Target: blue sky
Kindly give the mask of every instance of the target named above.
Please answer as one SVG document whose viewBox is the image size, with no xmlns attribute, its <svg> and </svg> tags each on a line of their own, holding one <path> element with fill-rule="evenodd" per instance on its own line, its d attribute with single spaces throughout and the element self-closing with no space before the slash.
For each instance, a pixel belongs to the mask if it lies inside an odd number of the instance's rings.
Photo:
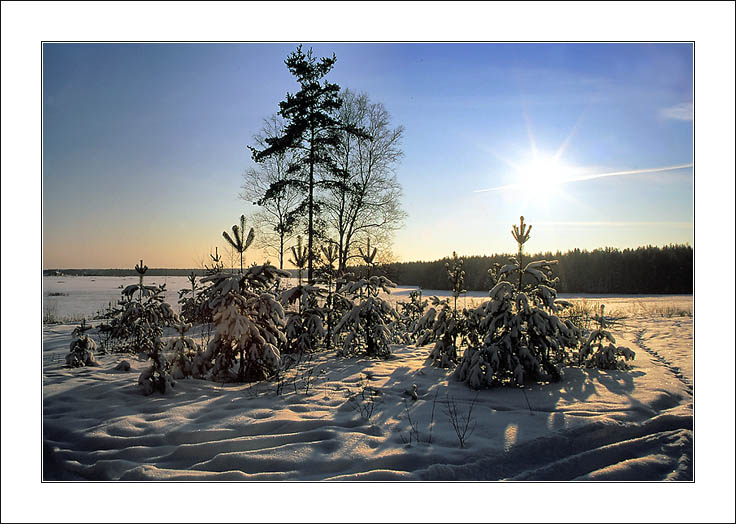
<svg viewBox="0 0 736 524">
<path fill-rule="evenodd" d="M 456 251 L 466 255 L 514 251 L 515 245 L 508 231 L 521 214 L 535 227 L 527 247 L 529 252 L 693 242 L 693 169 L 687 166 L 692 164 L 692 47 L 688 44 L 305 44 L 320 56 L 336 53 L 338 62 L 328 78 L 344 87 L 362 91 L 388 108 L 395 125 L 404 125 L 403 159 L 397 170 L 408 218 L 404 229 L 396 235 L 393 252 L 398 260 L 435 260 Z M 237 198 L 244 170 L 252 164 L 247 146 L 265 118 L 276 112 L 286 93 L 299 88 L 282 62 L 297 43 L 278 44 L 45 44 L 43 58 L 44 162 L 43 183 L 44 267 L 132 267 L 142 256 L 150 267 L 192 267 L 215 246 L 225 247 L 220 233 L 253 208 Z M 644 173 L 589 178 L 594 175 L 645 169 Z"/>
</svg>

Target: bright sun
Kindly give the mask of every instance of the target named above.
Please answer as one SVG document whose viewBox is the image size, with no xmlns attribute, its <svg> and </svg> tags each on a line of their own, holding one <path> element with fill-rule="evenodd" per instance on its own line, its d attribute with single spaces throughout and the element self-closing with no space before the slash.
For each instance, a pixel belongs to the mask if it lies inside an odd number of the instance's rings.
<svg viewBox="0 0 736 524">
<path fill-rule="evenodd" d="M 557 159 L 553 157 L 537 157 L 515 169 L 515 175 L 514 185 L 518 185 L 520 189 L 536 192 L 543 192 L 558 186 L 566 181 L 569 177 L 569 170 Z"/>
</svg>

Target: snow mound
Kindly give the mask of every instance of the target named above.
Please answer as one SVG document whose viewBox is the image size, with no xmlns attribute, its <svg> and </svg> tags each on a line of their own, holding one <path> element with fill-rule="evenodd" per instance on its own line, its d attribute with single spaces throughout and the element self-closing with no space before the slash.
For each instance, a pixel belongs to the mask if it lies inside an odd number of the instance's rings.
<svg viewBox="0 0 736 524">
<path fill-rule="evenodd" d="M 426 365 L 427 348 L 394 345 L 390 359 L 338 358 L 334 352 L 320 353 L 289 377 L 278 395 L 276 383 L 226 384 L 183 378 L 170 395 L 141 396 L 133 379 L 147 364 L 130 358 L 131 373 L 115 372 L 120 356 L 100 355 L 100 367 L 68 369 L 63 365 L 73 326 L 44 327 L 44 378 L 43 395 L 44 478 L 48 480 L 335 480 L 339 481 L 450 480 L 685 480 L 693 479 L 692 318 L 661 318 L 636 322 L 615 333 L 616 340 L 638 352 L 628 371 L 564 368 L 560 384 L 526 384 L 525 388 L 499 388 L 476 392 L 450 378 L 451 371 Z M 452 406 L 462 421 L 473 407 L 463 448 L 448 414 Z M 416 390 L 416 400 L 404 394 Z"/>
</svg>

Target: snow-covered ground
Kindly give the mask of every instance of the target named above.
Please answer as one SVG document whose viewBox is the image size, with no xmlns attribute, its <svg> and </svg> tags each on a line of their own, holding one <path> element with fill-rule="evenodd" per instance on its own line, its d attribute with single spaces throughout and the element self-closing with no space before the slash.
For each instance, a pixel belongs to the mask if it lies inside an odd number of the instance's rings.
<svg viewBox="0 0 736 524">
<path fill-rule="evenodd" d="M 44 474 L 46 479 L 74 480 L 560 480 L 691 480 L 693 476 L 693 319 L 688 315 L 665 317 L 637 304 L 692 308 L 692 297 L 586 297 L 632 313 L 616 332 L 617 342 L 637 352 L 630 371 L 604 371 L 567 368 L 561 383 L 475 392 L 449 378 L 449 372 L 425 364 L 429 347 L 395 346 L 392 358 L 385 361 L 339 357 L 328 351 L 299 366 L 279 394 L 276 383 L 228 385 L 193 379 L 179 380 L 174 394 L 143 397 L 135 385 L 145 363 L 125 355 L 101 356 L 99 368 L 68 369 L 63 366 L 74 326 L 62 324 L 43 326 L 43 410 Z M 463 448 L 449 414 L 451 409 L 469 421 Z M 133 365 L 129 373 L 112 369 L 123 357 Z M 398 288 L 392 297 L 407 301 L 409 288 Z M 417 400 L 409 394 L 416 383 Z"/>
</svg>

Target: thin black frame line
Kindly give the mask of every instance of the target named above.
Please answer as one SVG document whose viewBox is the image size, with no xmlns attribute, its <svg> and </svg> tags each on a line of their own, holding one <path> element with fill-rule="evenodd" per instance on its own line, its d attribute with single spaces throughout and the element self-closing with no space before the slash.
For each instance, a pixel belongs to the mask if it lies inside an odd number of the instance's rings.
<svg viewBox="0 0 736 524">
<path fill-rule="evenodd" d="M 446 42 L 406 41 L 325 41 L 309 43 L 416 43 L 420 44 L 433 43 L 684 43 L 690 43 L 692 47 L 692 74 L 693 104 L 692 143 L 693 175 L 693 215 L 693 319 L 695 315 L 695 171 L 695 86 L 695 41 L 450 41 Z M 40 146 L 41 172 L 41 285 L 42 294 L 41 315 L 43 319 L 43 229 L 43 145 L 44 141 L 43 122 L 43 46 L 47 44 L 66 43 L 88 44 L 93 43 L 295 43 L 279 41 L 41 41 L 41 101 L 41 142 Z M 41 328 L 41 427 L 42 431 L 41 468 L 41 483 L 101 483 L 118 482 L 138 484 L 147 484 L 152 481 L 140 481 L 52 480 L 44 480 L 43 475 L 43 430 L 44 426 L 43 405 L 43 322 Z M 188 483 L 203 484 L 224 483 L 228 484 L 235 483 L 318 483 L 323 481 L 299 480 L 228 481 L 218 480 L 197 481 L 193 480 L 165 480 L 156 482 L 168 484 Z M 693 456 L 692 460 L 693 480 L 683 482 L 695 483 L 695 334 L 695 323 L 693 322 Z M 534 483 L 551 484 L 562 483 L 566 484 L 589 483 L 590 481 L 516 481 L 525 484 Z M 412 483 L 447 483 L 447 481 L 402 480 L 404 481 L 382 481 L 378 483 L 397 483 L 401 484 Z M 497 483 L 502 481 L 484 481 L 452 481 L 453 484 Z M 647 484 L 664 482 L 652 480 L 653 481 L 625 481 L 622 483 Z M 622 481 L 597 481 L 602 484 L 618 484 Z M 351 481 L 361 484 L 372 484 L 376 481 Z"/>
</svg>

